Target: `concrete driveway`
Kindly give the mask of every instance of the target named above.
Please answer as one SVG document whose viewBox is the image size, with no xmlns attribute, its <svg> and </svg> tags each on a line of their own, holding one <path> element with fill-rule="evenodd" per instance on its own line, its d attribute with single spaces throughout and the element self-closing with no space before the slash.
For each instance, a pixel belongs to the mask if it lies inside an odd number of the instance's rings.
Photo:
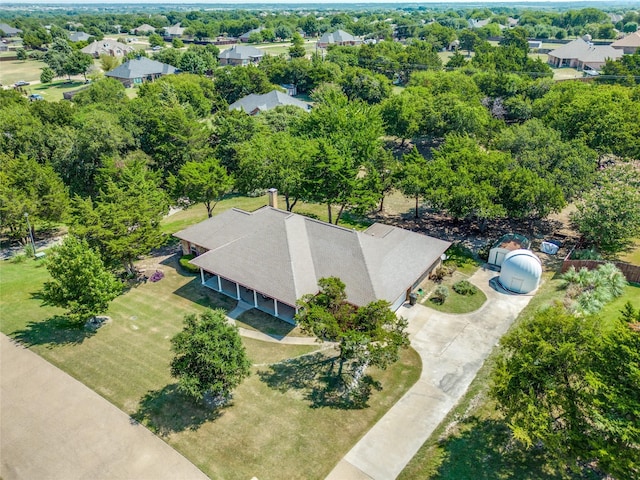
<svg viewBox="0 0 640 480">
<path fill-rule="evenodd" d="M 444 314 L 420 305 L 409 307 L 403 306 L 397 313 L 408 319 L 411 344 L 421 356 L 423 367 L 420 379 L 347 454 L 326 478 L 332 480 L 369 479 L 388 480 L 396 478 L 422 445 L 464 394 L 486 358 L 513 321 L 530 300 L 532 296 L 519 296 L 497 291 L 489 282 L 499 274 L 490 270 L 480 269 L 469 279 L 487 295 L 487 301 L 478 311 L 461 315 Z"/>
<path fill-rule="evenodd" d="M 79 382 L 30 351 L 14 343 L 4 335 L 0 334 L 0 476 L 3 480 L 24 479 L 52 480 L 65 479 L 155 480 L 159 479 L 204 480 L 208 478 L 191 463 L 144 427 L 130 422 L 129 416 Z"/>
</svg>

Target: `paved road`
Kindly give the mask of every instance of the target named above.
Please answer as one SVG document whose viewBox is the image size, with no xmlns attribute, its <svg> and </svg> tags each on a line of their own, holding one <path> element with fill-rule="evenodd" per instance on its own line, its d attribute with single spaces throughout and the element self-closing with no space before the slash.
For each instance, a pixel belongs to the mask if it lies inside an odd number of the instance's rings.
<svg viewBox="0 0 640 480">
<path fill-rule="evenodd" d="M 14 343 L 7 337 L 0 334 L 0 476 L 3 480 L 24 479 L 52 480 L 63 479 L 155 480 L 159 479 L 206 480 L 206 476 L 185 458 L 141 425 L 131 424 L 128 416 L 94 392 L 34 353 Z"/>
<path fill-rule="evenodd" d="M 409 320 L 409 331 L 412 345 L 422 358 L 423 368 L 420 379 L 347 454 L 328 476 L 326 480 L 388 480 L 396 478 L 422 445 L 464 394 L 486 358 L 513 321 L 530 300 L 532 296 L 516 296 L 494 290 L 490 285 L 490 281 L 498 273 L 481 269 L 469 279 L 484 291 L 488 300 L 477 312 L 461 315 L 443 314 L 419 305 L 401 308 L 398 313 Z"/>
</svg>

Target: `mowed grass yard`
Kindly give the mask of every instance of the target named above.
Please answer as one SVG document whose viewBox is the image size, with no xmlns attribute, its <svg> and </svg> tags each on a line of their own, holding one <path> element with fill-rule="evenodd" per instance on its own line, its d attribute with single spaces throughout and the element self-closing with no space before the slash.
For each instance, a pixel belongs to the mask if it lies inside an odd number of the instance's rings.
<svg viewBox="0 0 640 480">
<path fill-rule="evenodd" d="M 373 391 L 366 408 L 353 408 L 324 401 L 322 387 L 330 364 L 326 357 L 334 352 L 319 345 L 289 346 L 243 338 L 249 357 L 254 365 L 251 376 L 235 392 L 232 404 L 217 411 L 195 406 L 181 395 L 169 373 L 170 338 L 181 330 L 184 314 L 200 312 L 209 307 L 234 308 L 235 301 L 202 288 L 197 277 L 183 273 L 177 266 L 176 257 L 170 257 L 158 267 L 166 274 L 162 281 L 137 285 L 114 301 L 107 313 L 112 319 L 96 331 L 71 327 L 58 308 L 43 306 L 38 294 L 48 277 L 43 261 L 27 260 L 23 263 L 1 262 L 0 331 L 21 342 L 107 399 L 137 420 L 148 426 L 212 478 L 239 479 L 323 478 L 360 437 L 390 408 L 419 377 L 421 366 L 420 358 L 412 349 L 404 351 L 400 361 L 386 371 L 369 371 L 383 389 Z M 245 323 L 258 329 L 253 318 Z"/>
<path fill-rule="evenodd" d="M 402 480 L 410 480 L 418 478 L 436 478 L 442 480 L 512 479 L 599 479 L 603 477 L 571 476 L 566 467 L 553 464 L 542 450 L 534 448 L 527 450 L 514 447 L 509 429 L 495 403 L 488 395 L 491 371 L 494 365 L 497 351 L 495 349 L 480 370 L 465 395 L 423 445 L 398 478 Z M 538 309 L 562 300 L 565 293 L 558 275 L 545 273 L 544 282 L 536 295 L 514 323 L 516 325 L 525 319 L 531 318 Z M 631 301 L 635 308 L 640 308 L 640 285 L 629 285 L 622 296 L 606 306 L 599 315 L 605 325 L 618 317 L 623 306 L 627 301 Z"/>
</svg>

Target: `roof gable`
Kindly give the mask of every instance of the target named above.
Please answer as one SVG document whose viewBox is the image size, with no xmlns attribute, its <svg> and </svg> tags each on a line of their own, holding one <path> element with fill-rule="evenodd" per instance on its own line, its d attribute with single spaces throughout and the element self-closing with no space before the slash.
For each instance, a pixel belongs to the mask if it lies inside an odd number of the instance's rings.
<svg viewBox="0 0 640 480">
<path fill-rule="evenodd" d="M 264 56 L 264 52 L 261 50 L 255 47 L 247 45 L 237 45 L 232 47 L 221 52 L 218 56 L 218 58 L 247 60 L 251 58 L 260 58 Z"/>
<path fill-rule="evenodd" d="M 339 29 L 333 32 L 328 32 L 322 35 L 322 37 L 317 41 L 320 43 L 334 43 L 353 42 L 357 40 L 354 36 L 349 33 Z"/>
<path fill-rule="evenodd" d="M 616 41 L 611 44 L 612 47 L 640 47 L 640 31 L 636 31 Z"/>
</svg>

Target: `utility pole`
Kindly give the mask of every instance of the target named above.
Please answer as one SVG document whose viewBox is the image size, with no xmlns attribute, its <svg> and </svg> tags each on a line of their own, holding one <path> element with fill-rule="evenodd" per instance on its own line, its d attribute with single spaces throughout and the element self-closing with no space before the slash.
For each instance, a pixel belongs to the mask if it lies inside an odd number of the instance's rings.
<svg viewBox="0 0 640 480">
<path fill-rule="evenodd" d="M 36 247 L 32 231 L 27 212 L 25 212 L 24 215 L 28 227 L 29 235 L 33 249 L 33 255 L 35 256 L 36 251 Z"/>
</svg>

